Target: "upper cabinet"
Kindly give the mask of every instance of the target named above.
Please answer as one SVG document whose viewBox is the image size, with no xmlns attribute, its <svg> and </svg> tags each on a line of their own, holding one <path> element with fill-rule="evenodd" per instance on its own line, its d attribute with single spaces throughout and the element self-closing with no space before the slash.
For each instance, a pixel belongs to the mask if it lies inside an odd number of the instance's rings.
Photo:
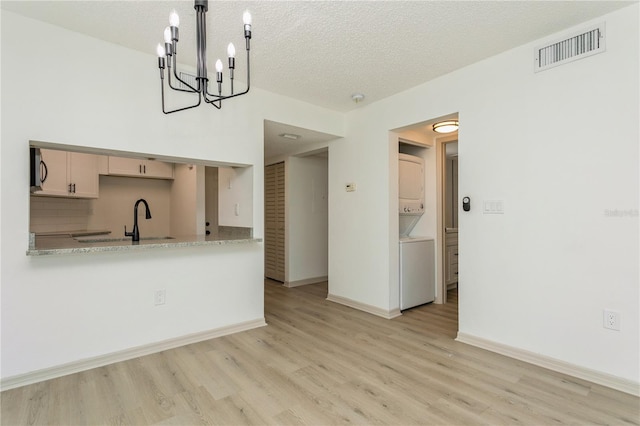
<svg viewBox="0 0 640 426">
<path fill-rule="evenodd" d="M 172 163 L 168 163 L 155 160 L 145 160 L 121 157 L 109 156 L 108 161 L 108 175 L 163 179 L 174 179 L 174 167 Z"/>
<path fill-rule="evenodd" d="M 41 149 L 41 160 L 42 176 L 41 191 L 36 191 L 34 195 L 52 196 L 76 198 L 98 198 L 99 179 L 98 170 L 98 158 L 96 155 L 45 149 Z"/>
</svg>

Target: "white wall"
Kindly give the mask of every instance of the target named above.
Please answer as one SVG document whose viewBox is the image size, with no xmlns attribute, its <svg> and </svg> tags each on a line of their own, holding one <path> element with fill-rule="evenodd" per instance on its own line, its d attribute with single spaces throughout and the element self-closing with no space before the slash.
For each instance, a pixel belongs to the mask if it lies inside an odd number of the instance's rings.
<svg viewBox="0 0 640 426">
<path fill-rule="evenodd" d="M 161 113 L 157 61 L 152 54 L 143 54 L 3 11 L 1 18 L 2 89 L 1 226 L 1 373 L 3 379 L 70 362 L 263 318 L 263 243 L 242 245 L 67 256 L 28 257 L 29 201 L 28 140 L 36 140 L 104 149 L 253 165 L 253 236 L 263 237 L 263 121 L 267 115 L 274 120 L 337 135 L 344 134 L 344 118 L 337 113 L 253 88 L 249 95 L 228 101 L 220 111 L 205 107 L 166 116 Z M 166 305 L 153 306 L 153 290 L 166 288 Z"/>
<path fill-rule="evenodd" d="M 474 209 L 459 216 L 460 258 L 459 331 L 465 334 L 531 352 L 638 383 L 639 350 L 638 201 L 638 119 L 639 113 L 638 4 L 605 16 L 607 33 L 607 52 L 537 74 L 533 73 L 533 50 L 538 41 L 488 59 L 382 101 L 355 110 L 347 116 L 347 133 L 343 141 L 330 146 L 330 210 L 329 293 L 388 310 L 398 307 L 397 218 L 389 200 L 396 196 L 397 166 L 389 130 L 459 111 L 459 195 L 472 197 Z M 622 331 L 609 331 L 602 327 L 603 307 L 622 313 Z M 482 200 L 504 199 L 505 215 L 482 215 Z M 358 182 L 358 192 L 346 193 L 342 188 L 346 182 Z M 607 216 L 607 211 L 618 210 L 630 213 L 621 217 Z"/>
<path fill-rule="evenodd" d="M 253 212 L 252 199 L 251 195 L 253 191 L 253 168 L 242 168 L 218 167 L 218 221 L 220 226 L 241 227 L 251 227 L 253 222 Z"/>
<path fill-rule="evenodd" d="M 197 202 L 200 197 L 197 196 L 198 172 L 199 168 L 204 173 L 204 166 L 197 166 L 185 164 L 174 164 L 174 179 L 171 186 L 170 199 L 170 209 L 171 215 L 169 235 L 174 236 L 197 235 Z"/>
<path fill-rule="evenodd" d="M 297 282 L 306 282 L 317 278 L 321 279 L 328 275 L 328 169 L 327 158 L 315 156 L 307 157 L 290 157 L 287 162 L 287 189 L 286 200 L 288 200 L 287 227 L 288 267 L 286 273 L 286 282 L 293 285 Z"/>
</svg>

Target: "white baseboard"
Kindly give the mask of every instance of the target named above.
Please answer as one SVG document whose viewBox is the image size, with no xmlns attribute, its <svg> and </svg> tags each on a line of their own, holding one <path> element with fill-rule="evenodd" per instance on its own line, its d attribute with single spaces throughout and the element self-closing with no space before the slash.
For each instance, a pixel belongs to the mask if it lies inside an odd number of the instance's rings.
<svg viewBox="0 0 640 426">
<path fill-rule="evenodd" d="M 260 327 L 267 325 L 264 318 L 257 319 L 215 329 L 191 334 L 107 354 L 80 360 L 27 373 L 4 378 L 0 382 L 0 391 L 11 389 L 51 379 L 131 359 L 198 342 Z"/>
<path fill-rule="evenodd" d="M 481 348 L 542 367 L 588 381 L 633 395 L 640 396 L 640 383 L 569 363 L 553 358 L 532 352 L 488 340 L 464 333 L 458 332 L 456 340 L 460 342 Z"/>
<path fill-rule="evenodd" d="M 327 295 L 327 300 L 340 304 L 372 314 L 378 316 L 388 319 L 391 319 L 402 315 L 400 309 L 389 310 L 385 310 L 381 308 L 363 303 L 347 298 L 330 294 Z"/>
<path fill-rule="evenodd" d="M 294 287 L 323 282 L 328 281 L 328 276 L 320 276 L 322 277 L 317 277 L 300 280 L 292 281 L 285 281 L 283 285 L 290 288 Z"/>
</svg>

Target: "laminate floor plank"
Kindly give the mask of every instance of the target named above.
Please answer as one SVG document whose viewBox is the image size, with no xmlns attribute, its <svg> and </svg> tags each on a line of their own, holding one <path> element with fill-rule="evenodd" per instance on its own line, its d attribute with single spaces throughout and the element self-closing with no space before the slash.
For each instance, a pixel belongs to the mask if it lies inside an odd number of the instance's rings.
<svg viewBox="0 0 640 426">
<path fill-rule="evenodd" d="M 327 301 L 327 283 L 290 288 L 266 279 L 264 288 L 265 318 L 268 326 L 198 343 L 3 392 L 1 396 L 1 425 L 355 425 L 556 425 L 575 424 L 640 425 L 640 398 L 455 341 L 457 330 L 457 289 L 449 290 L 447 305 L 428 304 L 404 311 L 402 316 L 388 320 Z"/>
</svg>

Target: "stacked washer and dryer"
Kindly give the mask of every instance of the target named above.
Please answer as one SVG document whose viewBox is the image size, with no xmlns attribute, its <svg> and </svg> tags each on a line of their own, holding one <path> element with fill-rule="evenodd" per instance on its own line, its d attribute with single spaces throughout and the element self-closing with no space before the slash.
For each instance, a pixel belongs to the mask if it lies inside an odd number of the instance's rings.
<svg viewBox="0 0 640 426">
<path fill-rule="evenodd" d="M 424 160 L 416 156 L 399 153 L 399 203 L 400 265 L 400 309 L 403 310 L 435 301 L 435 244 L 433 237 L 419 236 L 410 236 L 411 232 L 424 212 L 424 187 L 425 183 Z"/>
</svg>

